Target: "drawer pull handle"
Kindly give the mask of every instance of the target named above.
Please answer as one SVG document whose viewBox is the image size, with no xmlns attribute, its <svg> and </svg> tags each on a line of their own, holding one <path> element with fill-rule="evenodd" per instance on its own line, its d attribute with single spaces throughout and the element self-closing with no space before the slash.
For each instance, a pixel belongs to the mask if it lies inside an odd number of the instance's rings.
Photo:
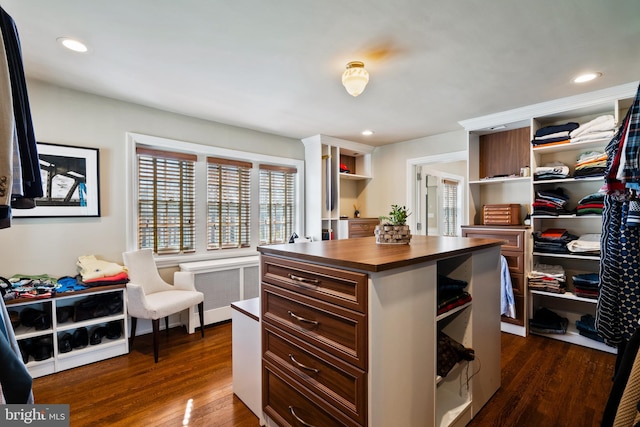
<svg viewBox="0 0 640 427">
<path fill-rule="evenodd" d="M 292 317 L 301 322 L 307 323 L 315 325 L 316 325 L 320 324 L 316 321 L 308 319 L 298 316 L 294 313 L 292 311 L 287 311 L 291 318 Z"/>
<path fill-rule="evenodd" d="M 293 407 L 289 405 L 289 409 L 293 417 L 300 423 L 304 426 L 309 427 L 314 427 L 313 425 L 306 422 L 296 415 L 296 414 Z"/>
<path fill-rule="evenodd" d="M 318 285 L 319 281 L 318 279 L 310 279 L 290 274 L 289 273 L 288 277 L 293 280 L 302 284 L 305 284 Z"/>
<path fill-rule="evenodd" d="M 303 364 L 297 361 L 293 355 L 294 354 L 289 354 L 289 356 L 290 360 L 300 368 L 306 370 L 311 371 L 317 374 L 318 372 L 319 374 L 319 370 Z"/>
</svg>

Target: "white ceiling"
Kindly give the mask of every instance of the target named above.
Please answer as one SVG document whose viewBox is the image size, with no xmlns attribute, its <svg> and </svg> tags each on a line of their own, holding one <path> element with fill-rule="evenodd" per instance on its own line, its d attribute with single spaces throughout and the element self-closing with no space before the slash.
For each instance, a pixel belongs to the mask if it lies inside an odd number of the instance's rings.
<svg viewBox="0 0 640 427">
<path fill-rule="evenodd" d="M 640 1 L 636 0 L 241 0 L 0 0 L 0 5 L 14 18 L 20 35 L 26 76 L 66 87 L 197 117 L 294 138 L 324 134 L 377 146 L 460 129 L 457 121 L 639 80 L 640 74 Z M 362 60 L 371 74 L 365 93 L 355 98 L 347 94 L 339 80 L 347 61 Z M 55 40 L 62 36 L 76 37 L 90 45 L 90 51 L 83 55 L 64 50 Z M 570 83 L 571 78 L 585 70 L 601 71 L 604 77 L 582 86 Z M 367 139 L 359 134 L 364 128 L 376 131 Z"/>
</svg>

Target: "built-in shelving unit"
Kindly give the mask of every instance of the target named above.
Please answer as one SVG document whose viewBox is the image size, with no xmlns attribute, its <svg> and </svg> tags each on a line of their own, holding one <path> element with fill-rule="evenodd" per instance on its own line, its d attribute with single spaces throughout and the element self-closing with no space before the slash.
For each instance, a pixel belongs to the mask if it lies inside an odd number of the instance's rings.
<svg viewBox="0 0 640 427">
<path fill-rule="evenodd" d="M 354 217 L 354 205 L 359 206 L 359 200 L 366 184 L 373 177 L 371 163 L 371 157 L 374 147 L 363 144 L 322 135 L 316 135 L 302 140 L 305 146 L 305 189 L 306 199 L 305 212 L 306 230 L 305 235 L 315 240 L 340 239 L 349 237 L 340 227 L 339 220 Z M 348 172 L 341 172 L 341 164 L 345 166 Z M 361 216 L 365 217 L 367 213 L 360 211 Z"/>
<path fill-rule="evenodd" d="M 468 132 L 469 166 L 469 188 L 468 195 L 469 221 L 471 225 L 480 225 L 482 208 L 485 204 L 520 203 L 526 211 L 522 215 L 532 211 L 530 207 L 539 191 L 561 187 L 569 197 L 568 209 L 573 209 L 581 198 L 598 190 L 604 182 L 602 177 L 573 178 L 574 166 L 580 154 L 589 151 L 603 151 L 610 138 L 585 142 L 543 146 L 533 146 L 530 142 L 538 129 L 548 126 L 576 122 L 582 125 L 601 115 L 613 115 L 618 123 L 630 106 L 637 89 L 637 82 L 538 104 L 460 122 Z M 527 274 L 536 263 L 563 265 L 567 279 L 567 293 L 563 294 L 524 289 L 526 319 L 530 319 L 537 308 L 546 307 L 569 320 L 570 326 L 566 334 L 545 334 L 549 337 L 607 351 L 615 351 L 601 342 L 579 335 L 575 329 L 575 321 L 585 314 L 595 314 L 596 300 L 576 297 L 573 291 L 572 276 L 579 273 L 598 272 L 600 256 L 596 255 L 546 253 L 533 250 L 533 244 L 528 243 L 525 270 Z M 578 216 L 574 214 L 561 215 L 540 215 L 531 217 L 531 234 L 550 228 L 563 228 L 575 235 L 601 232 L 602 220 L 601 216 Z M 533 177 L 536 167 L 558 160 L 570 167 L 570 177 L 566 178 L 537 181 Z M 529 156 L 527 160 L 508 152 L 521 153 L 511 148 L 516 139 L 529 144 Z M 501 150 L 495 146 L 505 147 L 501 155 L 482 155 L 483 145 L 487 140 L 490 136 L 488 147 L 497 153 Z M 529 169 L 529 176 L 518 176 L 517 165 Z M 527 321 L 517 333 L 525 335 L 529 333 Z M 512 158 L 512 166 L 506 158 Z"/>
</svg>

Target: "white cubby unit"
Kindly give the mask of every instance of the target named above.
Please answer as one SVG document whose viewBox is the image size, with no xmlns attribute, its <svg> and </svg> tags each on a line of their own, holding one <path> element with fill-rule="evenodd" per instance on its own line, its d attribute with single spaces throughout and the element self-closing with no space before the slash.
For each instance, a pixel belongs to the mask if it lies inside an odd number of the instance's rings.
<svg viewBox="0 0 640 427">
<path fill-rule="evenodd" d="M 30 299 L 22 298 L 5 302 L 8 311 L 15 311 L 19 314 L 28 307 L 44 313 L 48 318 L 49 328 L 42 330 L 37 330 L 34 326 L 17 325 L 14 329 L 19 345 L 23 348 L 27 341 L 35 342 L 43 338 L 48 339 L 51 346 L 51 357 L 38 361 L 34 360 L 33 355 L 29 355 L 26 365 L 31 375 L 35 378 L 128 353 L 126 295 L 126 289 L 124 285 L 112 285 L 91 288 L 87 290 L 61 293 L 52 298 L 42 299 Z M 65 307 L 73 308 L 92 299 L 96 301 L 102 299 L 112 304 L 94 311 L 95 316 L 91 315 L 75 322 L 73 314 L 67 319 L 59 315 Z M 73 335 L 79 328 L 86 328 L 89 341 L 85 347 L 75 347 L 70 351 L 62 353 L 59 341 L 66 333 Z M 109 338 L 103 335 L 99 343 L 90 344 L 91 336 L 95 328 L 106 327 L 111 323 L 117 323 L 120 331 L 119 337 Z"/>
</svg>

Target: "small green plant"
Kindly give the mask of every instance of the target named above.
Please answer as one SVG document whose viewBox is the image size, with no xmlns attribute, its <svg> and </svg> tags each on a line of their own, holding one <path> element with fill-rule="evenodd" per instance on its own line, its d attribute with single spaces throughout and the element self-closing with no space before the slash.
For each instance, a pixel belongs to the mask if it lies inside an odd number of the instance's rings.
<svg viewBox="0 0 640 427">
<path fill-rule="evenodd" d="M 394 205 L 391 206 L 391 210 L 387 216 L 380 216 L 379 220 L 387 225 L 395 225 L 397 226 L 402 225 L 406 225 L 407 218 L 410 214 L 405 206 Z"/>
</svg>

